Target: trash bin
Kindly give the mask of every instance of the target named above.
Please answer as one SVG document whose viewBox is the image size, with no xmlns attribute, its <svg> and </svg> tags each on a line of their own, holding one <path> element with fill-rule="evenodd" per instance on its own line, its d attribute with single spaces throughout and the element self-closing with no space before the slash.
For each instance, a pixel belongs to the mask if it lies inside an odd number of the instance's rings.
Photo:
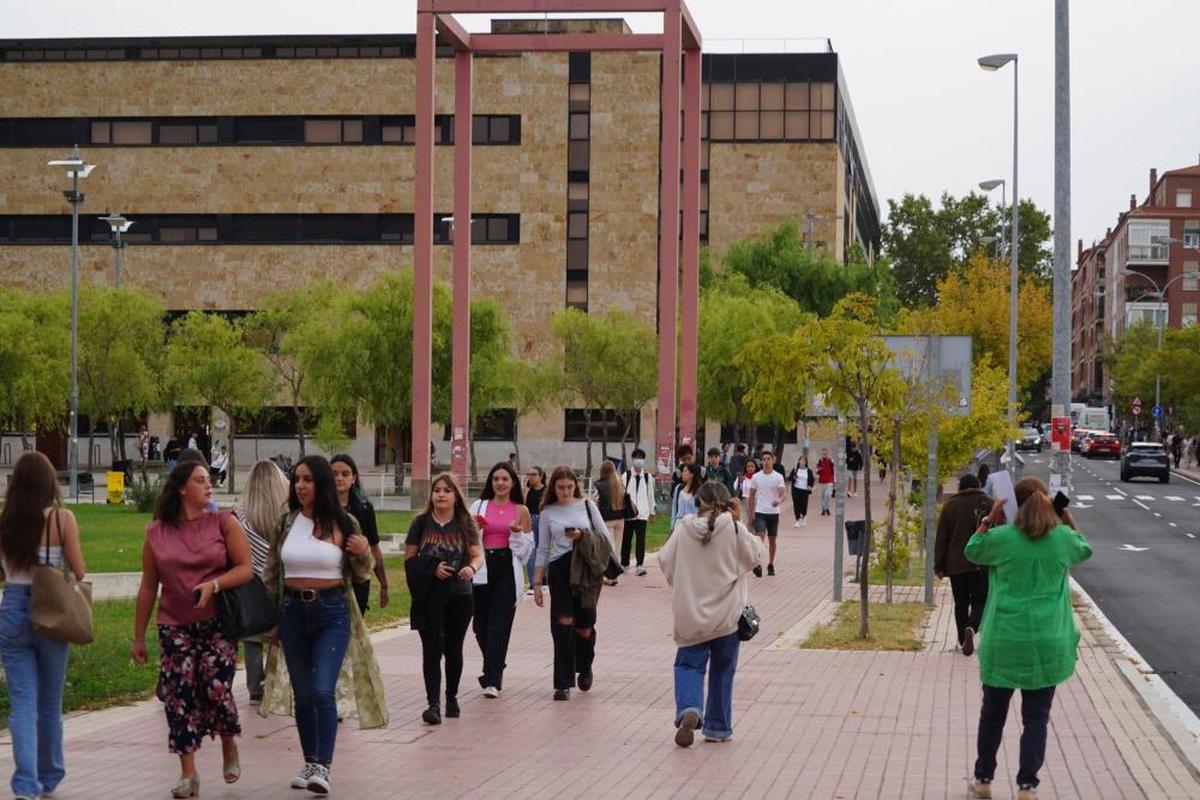
<svg viewBox="0 0 1200 800">
<path fill-rule="evenodd" d="M 123 505 L 124 501 L 125 485 L 125 472 L 111 470 L 106 473 L 107 493 L 107 503 L 111 505 Z"/>
<path fill-rule="evenodd" d="M 865 520 L 858 520 L 856 521 L 846 521 L 845 525 L 848 550 L 850 555 L 862 555 L 865 541 Z"/>
<path fill-rule="evenodd" d="M 133 473 L 133 467 L 134 461 L 131 459 L 119 459 L 112 462 L 111 470 L 125 474 L 125 484 L 132 484 L 134 476 Z"/>
</svg>

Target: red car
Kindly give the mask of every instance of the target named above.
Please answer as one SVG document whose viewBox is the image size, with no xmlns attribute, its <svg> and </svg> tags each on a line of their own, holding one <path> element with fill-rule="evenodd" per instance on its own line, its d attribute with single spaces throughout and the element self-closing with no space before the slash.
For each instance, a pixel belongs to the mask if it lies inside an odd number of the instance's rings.
<svg viewBox="0 0 1200 800">
<path fill-rule="evenodd" d="M 1093 433 L 1083 441 L 1084 455 L 1089 458 L 1104 457 L 1121 458 L 1121 442 L 1115 434 L 1109 433 Z"/>
</svg>

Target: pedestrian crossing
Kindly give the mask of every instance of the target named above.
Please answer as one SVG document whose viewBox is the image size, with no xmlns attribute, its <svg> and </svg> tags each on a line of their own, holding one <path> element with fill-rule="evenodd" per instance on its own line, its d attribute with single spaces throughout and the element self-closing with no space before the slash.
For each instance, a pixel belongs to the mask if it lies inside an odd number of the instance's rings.
<svg viewBox="0 0 1200 800">
<path fill-rule="evenodd" d="M 1160 496 L 1144 494 L 1129 495 L 1121 494 L 1105 494 L 1100 496 L 1105 500 L 1112 501 L 1135 500 L 1145 502 L 1153 502 L 1176 503 L 1189 502 L 1189 498 L 1177 495 L 1168 495 Z M 1081 502 L 1092 502 L 1098 499 L 1098 495 L 1088 494 L 1075 494 L 1072 499 Z M 1200 504 L 1200 495 L 1193 495 L 1190 501 L 1195 505 Z"/>
</svg>

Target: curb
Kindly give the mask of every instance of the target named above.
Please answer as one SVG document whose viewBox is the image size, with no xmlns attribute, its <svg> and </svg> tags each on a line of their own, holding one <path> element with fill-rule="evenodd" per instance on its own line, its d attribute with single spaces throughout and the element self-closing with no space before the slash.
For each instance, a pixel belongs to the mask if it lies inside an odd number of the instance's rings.
<svg viewBox="0 0 1200 800">
<path fill-rule="evenodd" d="M 1113 659 L 1121 673 L 1146 706 L 1182 756 L 1196 773 L 1200 774 L 1200 719 L 1173 691 L 1111 622 L 1081 585 L 1072 576 L 1070 580 L 1072 592 L 1076 592 L 1108 636 L 1116 643 L 1124 658 Z"/>
</svg>

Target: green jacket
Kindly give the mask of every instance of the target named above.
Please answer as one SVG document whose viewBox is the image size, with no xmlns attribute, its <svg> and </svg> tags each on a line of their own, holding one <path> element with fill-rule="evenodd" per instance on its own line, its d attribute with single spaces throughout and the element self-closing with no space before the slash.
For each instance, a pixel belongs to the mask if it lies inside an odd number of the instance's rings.
<svg viewBox="0 0 1200 800">
<path fill-rule="evenodd" d="M 733 490 L 733 476 L 726 467 L 720 466 L 713 468 L 706 464 L 703 469 L 703 478 L 706 482 L 710 481 L 722 483 L 731 493 Z"/>
<path fill-rule="evenodd" d="M 972 562 L 990 567 L 988 594 L 981 626 L 978 653 L 982 684 L 995 687 L 1033 690 L 1057 685 L 1070 677 L 1076 664 L 1079 635 L 1073 618 L 1068 581 L 1069 569 L 1091 557 L 1092 549 L 1083 535 L 1065 525 L 1057 526 L 1040 539 L 1030 539 L 1013 525 L 1003 525 L 984 533 L 975 533 L 965 547 L 965 556 Z"/>
</svg>

